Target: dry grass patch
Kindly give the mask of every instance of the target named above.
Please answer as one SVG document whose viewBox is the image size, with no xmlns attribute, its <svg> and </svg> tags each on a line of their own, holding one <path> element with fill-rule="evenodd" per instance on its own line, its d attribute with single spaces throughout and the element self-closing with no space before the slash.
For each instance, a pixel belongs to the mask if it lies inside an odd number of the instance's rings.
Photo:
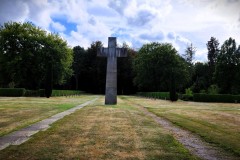
<svg viewBox="0 0 240 160">
<path fill-rule="evenodd" d="M 209 142 L 217 145 L 230 152 L 240 156 L 240 126 L 239 128 L 240 120 L 240 104 L 216 103 L 205 103 L 185 102 L 181 101 L 175 102 L 166 101 L 162 100 L 155 100 L 136 97 L 130 97 L 133 101 L 143 105 L 150 111 L 154 113 L 159 116 L 163 117 L 169 120 L 177 125 L 187 129 L 201 136 L 205 140 Z"/>
<path fill-rule="evenodd" d="M 142 112 L 125 101 L 120 99 L 118 101 L 118 105 L 114 106 L 109 105 L 107 106 L 102 105 L 103 103 L 103 97 L 91 105 L 90 105 L 72 114 L 57 122 L 48 130 L 37 134 L 29 141 L 19 146 L 12 146 L 4 150 L 0 151 L 0 156 L 6 159 L 89 159 L 93 160 L 106 159 L 173 159 L 196 159 L 194 156 L 190 155 L 188 151 L 179 144 L 169 133 L 164 130 L 150 118 L 145 116 Z"/>
<path fill-rule="evenodd" d="M 16 98 L 2 97 L 0 99 L 0 136 L 2 136 L 11 132 L 19 129 L 46 118 L 58 113 L 76 106 L 87 101 L 92 99 L 97 96 L 91 96 L 81 95 L 83 96 L 73 97 L 52 97 L 48 99 L 47 98 L 17 97 Z"/>
</svg>

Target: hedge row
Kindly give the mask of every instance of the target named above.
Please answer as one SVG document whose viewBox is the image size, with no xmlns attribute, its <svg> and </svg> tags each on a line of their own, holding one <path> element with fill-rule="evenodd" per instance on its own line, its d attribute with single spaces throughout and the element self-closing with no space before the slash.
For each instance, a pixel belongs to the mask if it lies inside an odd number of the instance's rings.
<svg viewBox="0 0 240 160">
<path fill-rule="evenodd" d="M 19 97 L 24 96 L 26 91 L 25 88 L 0 88 L 0 96 L 11 97 Z"/>
<path fill-rule="evenodd" d="M 138 92 L 137 95 L 145 97 L 150 98 L 160 99 L 169 100 L 170 98 L 169 92 Z"/>
<path fill-rule="evenodd" d="M 234 103 L 239 103 L 240 101 L 240 95 L 236 95 L 224 94 L 203 94 L 197 93 L 199 94 L 193 94 L 193 101 L 200 102 L 219 102 Z"/>
<path fill-rule="evenodd" d="M 23 88 L 0 88 L 0 96 L 5 97 L 23 97 L 21 96 L 30 97 L 45 97 L 45 91 L 44 89 L 36 90 L 27 90 Z M 52 92 L 52 96 L 63 96 L 78 95 L 84 92 L 80 91 L 66 90 L 53 90 Z"/>
<path fill-rule="evenodd" d="M 180 99 L 187 101 L 204 102 L 211 102 L 234 103 L 240 103 L 240 95 L 221 94 L 213 94 L 195 93 L 197 94 L 189 95 L 185 95 L 187 94 L 180 95 Z M 169 100 L 169 92 L 138 92 L 137 95 L 139 96 L 148 97 L 146 98 L 164 99 Z"/>
<path fill-rule="evenodd" d="M 26 90 L 25 94 L 23 95 L 26 97 L 40 97 L 38 96 L 42 97 L 45 97 L 45 90 L 43 89 L 39 89 L 41 90 Z"/>
<path fill-rule="evenodd" d="M 82 91 L 70 90 L 53 90 L 52 92 L 52 96 L 67 96 L 74 95 L 78 95 L 84 93 Z"/>
<path fill-rule="evenodd" d="M 193 95 L 183 94 L 179 94 L 179 98 L 184 101 L 193 101 Z"/>
</svg>

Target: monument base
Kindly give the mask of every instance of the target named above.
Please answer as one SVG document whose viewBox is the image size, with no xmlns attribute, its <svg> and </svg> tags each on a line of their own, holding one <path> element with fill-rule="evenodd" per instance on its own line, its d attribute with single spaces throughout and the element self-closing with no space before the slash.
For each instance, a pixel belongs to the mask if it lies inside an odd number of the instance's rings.
<svg viewBox="0 0 240 160">
<path fill-rule="evenodd" d="M 106 88 L 105 104 L 106 105 L 116 105 L 117 103 L 117 93 L 115 92 L 117 92 L 116 88 Z"/>
</svg>

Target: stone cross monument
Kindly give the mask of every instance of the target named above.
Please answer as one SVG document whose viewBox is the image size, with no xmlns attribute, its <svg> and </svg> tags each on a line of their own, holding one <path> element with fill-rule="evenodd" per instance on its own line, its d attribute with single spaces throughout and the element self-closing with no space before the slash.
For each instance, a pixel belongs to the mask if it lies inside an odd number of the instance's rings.
<svg viewBox="0 0 240 160">
<path fill-rule="evenodd" d="M 127 57 L 127 52 L 126 48 L 116 48 L 116 43 L 117 45 L 116 38 L 117 37 L 109 37 L 108 40 L 108 48 L 99 48 L 98 51 L 97 55 L 100 57 L 107 57 L 107 68 L 106 81 L 105 100 L 105 104 L 110 104 L 108 105 L 117 104 L 117 57 Z"/>
</svg>

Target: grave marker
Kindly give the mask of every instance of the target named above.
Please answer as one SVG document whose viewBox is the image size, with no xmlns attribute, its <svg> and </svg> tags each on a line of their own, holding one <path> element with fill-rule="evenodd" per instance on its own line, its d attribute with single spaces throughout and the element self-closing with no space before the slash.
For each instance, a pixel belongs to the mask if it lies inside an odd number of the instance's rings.
<svg viewBox="0 0 240 160">
<path fill-rule="evenodd" d="M 100 57 L 107 57 L 107 66 L 106 81 L 105 100 L 105 104 L 108 105 L 117 104 L 117 57 L 127 57 L 127 52 L 126 48 L 118 48 L 116 47 L 117 43 L 116 41 L 116 37 L 109 37 L 108 40 L 108 48 L 104 48 L 104 47 L 98 49 L 98 51 L 97 55 Z"/>
</svg>

